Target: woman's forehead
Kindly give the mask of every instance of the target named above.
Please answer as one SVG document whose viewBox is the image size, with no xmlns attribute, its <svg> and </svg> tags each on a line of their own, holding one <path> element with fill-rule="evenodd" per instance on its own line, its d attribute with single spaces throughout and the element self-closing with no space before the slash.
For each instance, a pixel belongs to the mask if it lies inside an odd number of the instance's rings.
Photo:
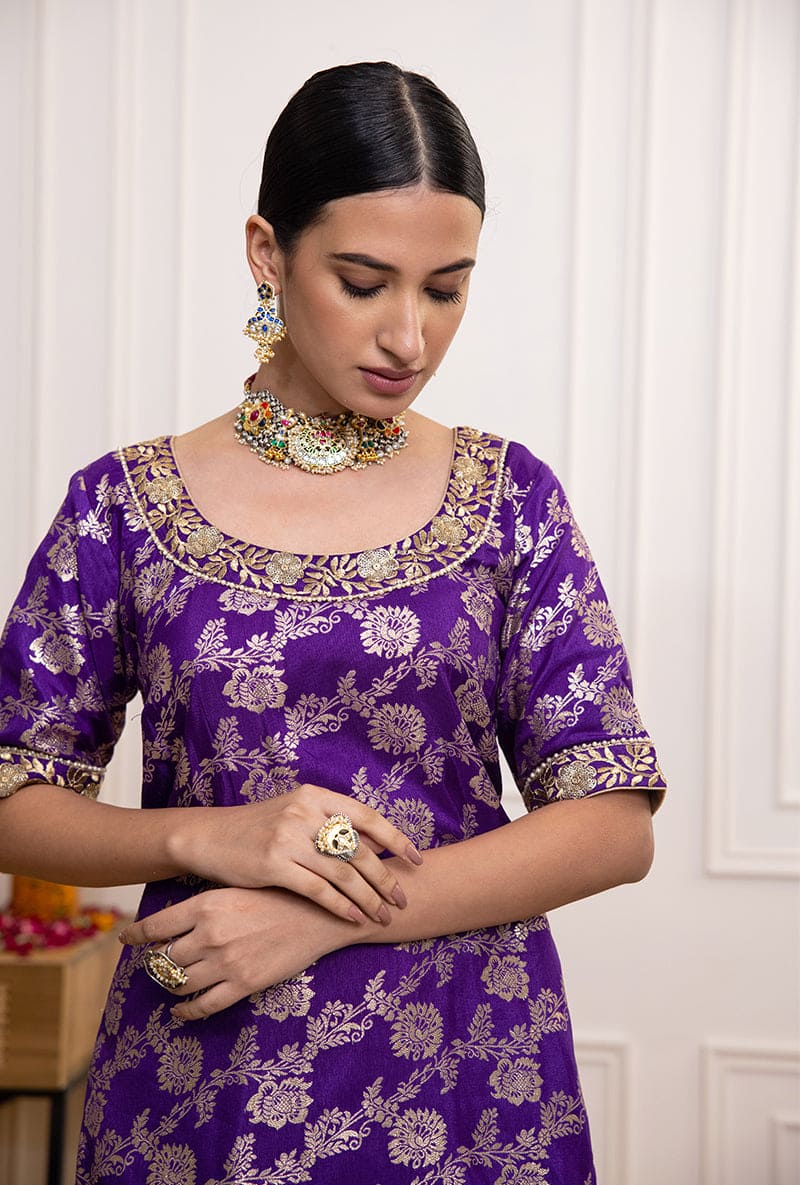
<svg viewBox="0 0 800 1185">
<path fill-rule="evenodd" d="M 419 186 L 347 196 L 327 203 L 320 219 L 301 236 L 300 247 L 304 240 L 321 256 L 365 256 L 393 267 L 399 267 L 402 259 L 415 255 L 430 258 L 432 271 L 463 259 L 474 260 L 482 220 L 479 208 L 467 197 Z"/>
</svg>

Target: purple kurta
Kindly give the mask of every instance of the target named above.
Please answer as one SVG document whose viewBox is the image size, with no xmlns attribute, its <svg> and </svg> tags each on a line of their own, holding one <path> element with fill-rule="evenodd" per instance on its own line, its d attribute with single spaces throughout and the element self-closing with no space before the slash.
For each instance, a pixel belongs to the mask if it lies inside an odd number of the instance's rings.
<svg viewBox="0 0 800 1185">
<path fill-rule="evenodd" d="M 106 456 L 73 478 L 66 501 L 32 564 L 3 637 L 0 712 L 0 789 L 27 774 L 96 794 L 131 697 L 142 692 L 144 807 L 252 803 L 284 793 L 299 781 L 321 784 L 375 806 L 424 849 L 462 840 L 506 823 L 497 750 L 498 737 L 528 808 L 618 788 L 648 788 L 656 806 L 665 784 L 635 706 L 624 649 L 586 545 L 555 476 L 522 446 L 460 427 L 446 497 L 435 517 L 414 535 L 385 547 L 353 555 L 301 556 L 264 549 L 227 536 L 205 521 L 187 495 L 166 437 Z M 89 1083 L 78 1170 L 79 1185 L 121 1181 L 151 1185 L 275 1185 L 295 1182 L 414 1185 L 586 1185 L 595 1179 L 558 958 L 544 917 L 405 945 L 356 946 L 328 955 L 293 980 L 268 988 L 204 1022 L 180 1024 L 169 1016 L 173 999 L 144 974 L 141 949 L 123 952 L 103 1019 Z M 140 911 L 146 915 L 203 887 L 187 878 L 147 886 Z"/>
</svg>

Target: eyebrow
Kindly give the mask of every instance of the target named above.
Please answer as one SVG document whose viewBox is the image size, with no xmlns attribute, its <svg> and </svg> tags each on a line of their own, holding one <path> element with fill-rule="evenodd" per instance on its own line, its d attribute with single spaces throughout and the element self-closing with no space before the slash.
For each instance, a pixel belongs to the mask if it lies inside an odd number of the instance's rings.
<svg viewBox="0 0 800 1185">
<path fill-rule="evenodd" d="M 382 262 L 366 254 L 358 253 L 344 252 L 340 253 L 331 253 L 328 258 L 343 262 L 351 263 L 375 270 L 396 274 L 400 271 L 396 266 Z M 468 256 L 455 262 L 433 270 L 430 275 L 440 275 L 453 273 L 469 269 L 475 266 L 476 261 Z"/>
</svg>

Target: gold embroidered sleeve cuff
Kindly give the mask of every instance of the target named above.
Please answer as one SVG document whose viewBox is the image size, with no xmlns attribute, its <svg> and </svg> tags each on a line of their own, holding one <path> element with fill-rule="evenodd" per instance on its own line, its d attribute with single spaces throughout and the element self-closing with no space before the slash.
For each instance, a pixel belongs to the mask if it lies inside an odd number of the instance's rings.
<svg viewBox="0 0 800 1185">
<path fill-rule="evenodd" d="M 526 779 L 521 791 L 528 811 L 552 802 L 585 797 L 590 794 L 620 789 L 645 789 L 649 791 L 652 811 L 658 810 L 666 791 L 666 782 L 658 764 L 655 748 L 649 738 L 618 738 L 582 744 L 559 751 L 540 763 Z"/>
<path fill-rule="evenodd" d="M 0 798 L 8 797 L 28 783 L 43 782 L 63 786 L 91 798 L 97 798 L 105 772 L 103 768 L 62 758 L 28 749 L 0 747 Z"/>
</svg>

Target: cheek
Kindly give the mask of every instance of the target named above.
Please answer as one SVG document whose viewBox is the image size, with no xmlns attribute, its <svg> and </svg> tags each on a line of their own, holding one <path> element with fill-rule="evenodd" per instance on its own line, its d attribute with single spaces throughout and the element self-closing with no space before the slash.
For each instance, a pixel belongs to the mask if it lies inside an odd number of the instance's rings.
<svg viewBox="0 0 800 1185">
<path fill-rule="evenodd" d="M 316 299 L 296 303 L 297 316 L 291 317 L 291 306 L 287 306 L 287 325 L 295 351 L 318 381 L 323 382 L 331 378 L 332 370 L 351 365 L 353 358 L 363 353 L 362 347 L 369 330 L 363 324 L 364 318 L 358 316 L 358 311 L 340 307 L 335 301 Z"/>
<path fill-rule="evenodd" d="M 457 310 L 444 319 L 433 328 L 427 344 L 436 354 L 440 358 L 446 353 L 460 325 L 466 310 L 465 305 L 463 304 L 458 306 Z"/>
<path fill-rule="evenodd" d="M 349 344 L 362 340 L 365 334 L 369 334 L 371 322 L 369 310 L 359 307 L 359 302 L 350 300 L 337 291 L 307 294 L 286 306 L 287 324 L 297 344 L 304 343 L 318 350 L 323 350 L 337 356 L 346 354 Z"/>
</svg>

